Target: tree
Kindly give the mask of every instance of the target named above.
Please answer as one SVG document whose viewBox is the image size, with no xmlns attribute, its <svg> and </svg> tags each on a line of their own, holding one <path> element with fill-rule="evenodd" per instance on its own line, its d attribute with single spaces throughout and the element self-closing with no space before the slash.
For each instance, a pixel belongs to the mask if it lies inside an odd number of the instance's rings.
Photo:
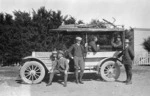
<svg viewBox="0 0 150 96">
<path fill-rule="evenodd" d="M 2 13 L 0 13 L 0 24 L 4 24 L 4 14 Z"/>
<path fill-rule="evenodd" d="M 64 20 L 64 24 L 67 24 L 65 25 L 70 24 L 75 24 L 76 23 L 76 19 L 74 17 L 70 16 L 68 19 Z"/>
<path fill-rule="evenodd" d="M 148 39 L 144 39 L 144 41 L 142 45 L 143 45 L 144 49 L 148 51 L 149 53 L 150 51 L 150 37 L 146 38 Z"/>
<path fill-rule="evenodd" d="M 19 26 L 27 26 L 31 24 L 31 17 L 29 13 L 27 12 L 15 11 L 13 12 L 14 14 L 15 19 L 14 20 L 16 25 Z"/>
<path fill-rule="evenodd" d="M 52 44 L 58 45 L 58 40 L 55 40 L 57 41 L 53 42 L 54 39 L 59 39 L 50 31 L 50 29 L 57 28 L 60 26 L 65 19 L 66 17 L 61 14 L 61 11 L 58 11 L 46 10 L 45 7 L 42 7 L 35 11 L 34 9 L 33 12 L 31 14 L 27 12 L 17 11 L 16 10 L 13 12 L 14 16 L 14 18 L 13 20 L 11 15 L 6 13 L 7 14 L 0 13 L 0 51 L 1 57 L 4 61 L 5 65 L 12 64 L 21 60 L 21 58 L 26 56 L 31 55 L 32 51 L 52 51 L 53 49 Z"/>
<path fill-rule="evenodd" d="M 13 29 L 13 22 L 12 15 L 8 14 L 4 14 L 2 15 L 1 13 L 1 20 L 2 22 L 0 24 L 0 33 L 1 31 L 0 38 L 0 49 L 1 59 L 4 63 L 9 64 L 7 63 L 8 59 L 8 58 L 12 57 L 12 58 L 15 56 L 10 56 L 11 53 L 12 55 L 12 50 L 10 50 L 14 48 L 10 46 L 10 42 L 12 42 L 12 38 L 13 32 L 12 27 Z"/>
<path fill-rule="evenodd" d="M 79 20 L 78 23 L 79 24 L 84 24 L 83 20 Z"/>
<path fill-rule="evenodd" d="M 5 23 L 9 25 L 13 24 L 13 22 L 12 15 L 8 14 L 6 14 L 5 17 Z"/>
</svg>

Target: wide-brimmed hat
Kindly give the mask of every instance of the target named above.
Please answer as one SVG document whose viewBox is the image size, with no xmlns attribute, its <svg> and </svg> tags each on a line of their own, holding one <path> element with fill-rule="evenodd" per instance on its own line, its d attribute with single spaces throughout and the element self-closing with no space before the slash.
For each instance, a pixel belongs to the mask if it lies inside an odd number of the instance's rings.
<svg viewBox="0 0 150 96">
<path fill-rule="evenodd" d="M 76 37 L 76 40 L 80 40 L 81 42 L 82 38 L 80 37 Z"/>
<path fill-rule="evenodd" d="M 58 54 L 60 54 L 64 55 L 64 52 L 60 50 L 59 49 Z"/>
</svg>

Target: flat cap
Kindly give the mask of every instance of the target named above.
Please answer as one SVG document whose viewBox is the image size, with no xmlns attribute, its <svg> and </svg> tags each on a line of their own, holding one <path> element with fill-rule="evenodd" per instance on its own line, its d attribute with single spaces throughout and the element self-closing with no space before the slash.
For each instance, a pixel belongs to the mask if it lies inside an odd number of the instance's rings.
<svg viewBox="0 0 150 96">
<path fill-rule="evenodd" d="M 76 37 L 76 40 L 82 40 L 82 38 L 80 37 Z"/>
<path fill-rule="evenodd" d="M 60 50 L 59 49 L 58 54 L 60 54 L 64 55 L 64 52 Z"/>
</svg>

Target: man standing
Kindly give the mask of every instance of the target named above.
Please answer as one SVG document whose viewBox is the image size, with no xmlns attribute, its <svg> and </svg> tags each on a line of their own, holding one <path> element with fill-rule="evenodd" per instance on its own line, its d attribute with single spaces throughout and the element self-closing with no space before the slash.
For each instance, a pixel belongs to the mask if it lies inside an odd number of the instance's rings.
<svg viewBox="0 0 150 96">
<path fill-rule="evenodd" d="M 49 83 L 46 85 L 48 86 L 52 84 L 52 82 L 53 78 L 56 73 L 59 73 L 64 75 L 64 87 L 68 86 L 67 85 L 68 72 L 67 74 L 69 67 L 67 59 L 62 56 L 64 55 L 63 51 L 59 51 L 58 54 L 58 60 L 54 61 L 52 67 L 52 69 L 50 71 L 50 76 Z"/>
<path fill-rule="evenodd" d="M 76 43 L 71 46 L 68 51 L 69 53 L 70 58 L 72 58 L 74 60 L 75 70 L 76 83 L 78 84 L 79 83 L 83 84 L 82 78 L 84 73 L 84 66 L 85 68 L 84 58 L 85 52 L 86 52 L 84 48 L 80 43 L 81 43 L 82 39 L 81 37 L 76 37 Z M 80 78 L 78 75 L 78 71 L 80 68 Z"/>
<path fill-rule="evenodd" d="M 132 48 L 131 47 L 130 45 L 129 47 L 129 41 L 127 38 L 125 41 L 125 47 L 124 51 L 119 54 L 118 56 L 119 58 L 122 54 L 123 55 L 122 60 L 123 58 L 123 62 L 126 72 L 127 80 L 123 82 L 126 83 L 128 86 L 128 84 L 132 84 L 132 62 L 134 58 L 134 52 Z"/>
</svg>

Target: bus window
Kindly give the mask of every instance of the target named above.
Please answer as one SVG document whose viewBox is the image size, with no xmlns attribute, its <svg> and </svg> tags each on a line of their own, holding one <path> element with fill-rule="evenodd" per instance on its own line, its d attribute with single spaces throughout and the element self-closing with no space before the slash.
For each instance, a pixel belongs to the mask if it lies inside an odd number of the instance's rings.
<svg viewBox="0 0 150 96">
<path fill-rule="evenodd" d="M 109 51 L 122 50 L 123 49 L 122 42 L 121 33 L 118 34 L 120 35 L 116 35 L 116 34 L 114 36 L 114 32 L 109 32 L 105 33 L 107 32 L 100 32 L 102 33 L 95 32 L 97 33 L 88 34 L 88 45 L 90 45 L 88 49 L 90 49 L 87 51 L 92 52 L 98 52 Z M 92 42 L 93 42 L 95 43 L 92 43 L 95 48 L 94 49 L 96 50 L 92 50 L 91 45 L 91 41 Z M 94 42 L 94 37 L 95 38 L 97 38 L 97 40 Z M 118 41 L 116 40 L 116 36 L 118 37 L 118 39 L 117 37 Z"/>
</svg>

